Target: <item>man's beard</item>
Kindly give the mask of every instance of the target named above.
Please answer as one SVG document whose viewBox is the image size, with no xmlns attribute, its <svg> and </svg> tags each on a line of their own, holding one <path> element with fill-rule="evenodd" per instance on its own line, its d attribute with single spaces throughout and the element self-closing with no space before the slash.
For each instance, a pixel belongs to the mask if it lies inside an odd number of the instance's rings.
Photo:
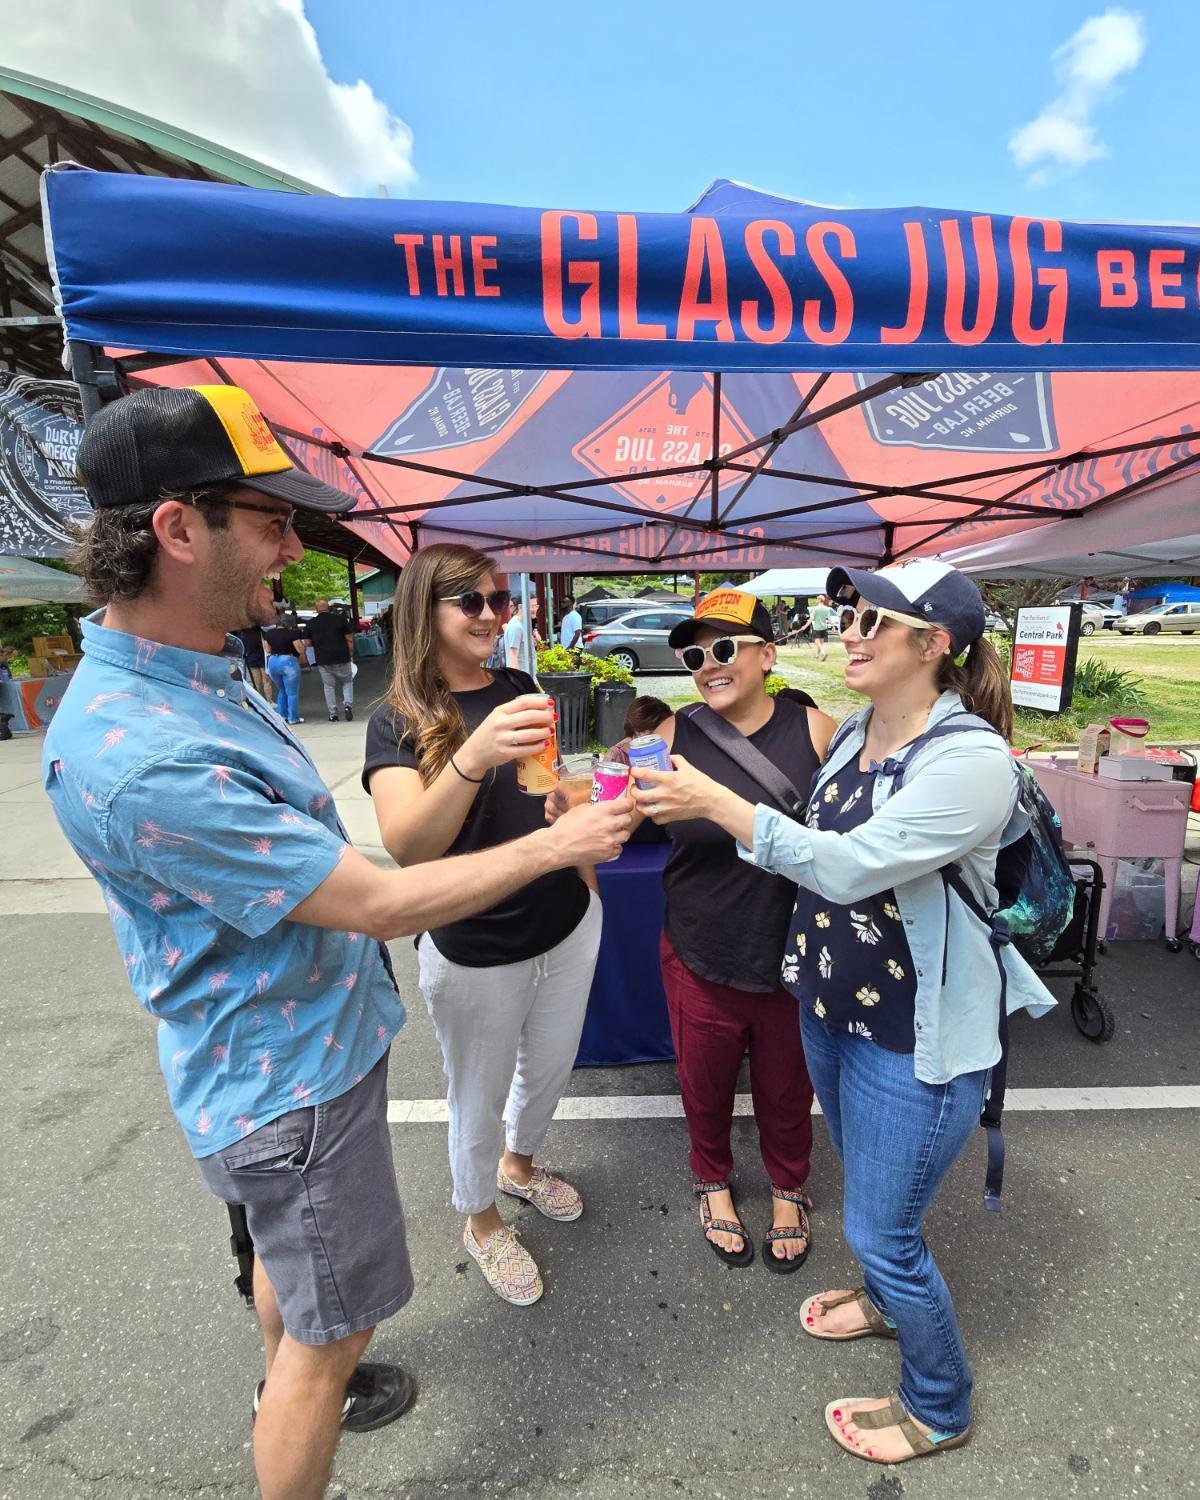
<svg viewBox="0 0 1200 1500">
<path fill-rule="evenodd" d="M 212 542 L 205 586 L 201 594 L 201 610 L 207 625 L 225 633 L 273 624 L 275 620 L 274 600 L 265 599 L 262 585 L 266 570 L 249 571 L 252 566 L 230 530 L 212 532 Z"/>
</svg>

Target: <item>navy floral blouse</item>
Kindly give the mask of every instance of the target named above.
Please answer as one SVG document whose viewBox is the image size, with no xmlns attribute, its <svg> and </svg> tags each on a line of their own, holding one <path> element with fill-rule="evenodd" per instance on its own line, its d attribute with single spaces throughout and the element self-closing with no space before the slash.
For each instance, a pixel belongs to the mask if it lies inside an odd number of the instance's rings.
<svg viewBox="0 0 1200 1500">
<path fill-rule="evenodd" d="M 890 890 L 847 906 L 835 904 L 801 886 L 780 976 L 783 986 L 831 1027 L 850 1031 L 895 1052 L 913 1053 L 915 1044 L 914 1021 L 916 978 L 901 915 Z M 875 769 L 863 773 L 853 761 L 817 791 L 804 814 L 807 827 L 845 834 L 871 817 Z"/>
</svg>

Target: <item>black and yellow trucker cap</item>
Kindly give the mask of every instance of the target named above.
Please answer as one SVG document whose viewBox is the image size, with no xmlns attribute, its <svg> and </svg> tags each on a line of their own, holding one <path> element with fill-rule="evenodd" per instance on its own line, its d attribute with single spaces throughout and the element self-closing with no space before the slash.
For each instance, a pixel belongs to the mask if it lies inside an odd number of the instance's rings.
<svg viewBox="0 0 1200 1500">
<path fill-rule="evenodd" d="M 355 497 L 325 484 L 296 468 L 273 434 L 265 418 L 247 392 L 233 385 L 142 389 L 106 405 L 89 420 L 78 448 L 77 471 L 94 509 L 144 503 L 157 499 L 163 491 L 187 491 L 218 484 L 245 486 L 304 509 L 328 513 L 343 513 L 355 505 Z"/>
</svg>

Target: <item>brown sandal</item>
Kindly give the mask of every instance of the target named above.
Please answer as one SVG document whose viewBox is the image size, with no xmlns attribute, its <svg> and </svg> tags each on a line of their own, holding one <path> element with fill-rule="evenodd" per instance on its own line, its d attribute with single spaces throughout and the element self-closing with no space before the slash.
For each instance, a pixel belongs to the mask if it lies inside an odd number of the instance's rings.
<svg viewBox="0 0 1200 1500">
<path fill-rule="evenodd" d="M 728 1220 L 713 1218 L 708 1200 L 709 1192 L 729 1190 L 729 1183 L 696 1182 L 693 1190 L 699 1198 L 702 1229 L 706 1242 L 716 1255 L 728 1266 L 740 1268 L 750 1265 L 754 1257 L 754 1246 L 745 1228 L 738 1219 Z M 737 1251 L 725 1249 L 709 1236 L 713 1230 L 741 1237 L 743 1247 Z"/>
<path fill-rule="evenodd" d="M 772 1184 L 771 1189 L 772 1198 L 796 1203 L 799 1223 L 794 1226 L 769 1227 L 765 1235 L 762 1248 L 763 1265 L 774 1274 L 789 1274 L 798 1270 L 807 1259 L 812 1247 L 812 1231 L 806 1209 L 812 1207 L 812 1200 L 801 1190 L 781 1189 Z M 804 1240 L 804 1248 L 801 1253 L 791 1258 L 776 1256 L 772 1248 L 775 1243 L 787 1239 Z"/>
<path fill-rule="evenodd" d="M 801 1308 L 802 1329 L 811 1337 L 829 1341 L 850 1341 L 869 1336 L 876 1336 L 893 1339 L 897 1337 L 896 1329 L 870 1301 L 863 1287 L 839 1294 L 823 1293 L 809 1298 Z M 852 1302 L 856 1304 L 866 1323 L 863 1328 L 843 1333 L 820 1332 L 814 1328 L 814 1309 L 818 1307 L 824 1313 Z"/>
<path fill-rule="evenodd" d="M 912 1450 L 910 1454 L 897 1458 L 885 1458 L 875 1455 L 869 1447 L 860 1448 L 851 1444 L 841 1433 L 839 1425 L 834 1419 L 835 1411 L 840 1418 L 844 1409 L 869 1398 L 847 1398 L 829 1403 L 824 1414 L 827 1428 L 837 1445 L 853 1456 L 875 1463 L 897 1463 L 936 1452 L 962 1447 L 969 1441 L 972 1429 L 968 1426 L 961 1434 L 926 1434 L 919 1429 L 894 1393 L 885 1407 L 855 1413 L 847 1411 L 847 1416 L 860 1430 L 871 1431 L 897 1426 Z"/>
</svg>

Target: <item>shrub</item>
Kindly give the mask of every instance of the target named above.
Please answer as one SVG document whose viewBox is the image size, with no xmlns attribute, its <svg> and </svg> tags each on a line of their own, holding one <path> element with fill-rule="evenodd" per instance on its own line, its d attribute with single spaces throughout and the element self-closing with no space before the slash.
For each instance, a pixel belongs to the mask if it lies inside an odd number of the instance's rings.
<svg viewBox="0 0 1200 1500">
<path fill-rule="evenodd" d="M 1075 677 L 1075 695 L 1119 707 L 1139 707 L 1145 703 L 1144 679 L 1136 674 L 1106 665 L 1100 658 L 1092 657 L 1076 668 Z"/>
<path fill-rule="evenodd" d="M 786 679 L 778 673 L 773 672 L 768 674 L 764 684 L 765 690 L 769 696 L 773 697 L 788 685 Z"/>
<path fill-rule="evenodd" d="M 601 658 L 579 650 L 569 650 L 559 644 L 540 649 L 537 654 L 537 667 L 539 674 L 543 672 L 586 672 L 592 679 L 591 686 L 593 690 L 597 681 L 610 681 L 633 685 L 634 678 L 631 672 L 607 658 Z"/>
</svg>

